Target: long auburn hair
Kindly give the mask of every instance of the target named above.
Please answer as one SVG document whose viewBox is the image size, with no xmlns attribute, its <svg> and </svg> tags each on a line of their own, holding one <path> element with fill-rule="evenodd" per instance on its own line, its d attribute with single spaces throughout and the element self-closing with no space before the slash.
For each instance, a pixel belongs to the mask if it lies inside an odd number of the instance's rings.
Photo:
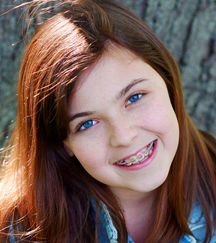
<svg viewBox="0 0 216 243">
<path fill-rule="evenodd" d="M 32 241 L 41 242 L 67 243 L 71 242 L 84 243 L 97 242 L 98 209 L 100 202 L 104 202 L 108 209 L 119 236 L 118 243 L 127 243 L 127 230 L 122 212 L 114 196 L 105 185 L 95 180 L 85 171 L 76 158 L 68 155 L 63 145 L 63 141 L 69 133 L 67 106 L 68 99 L 81 73 L 92 65 L 101 56 L 105 49 L 109 49 L 109 42 L 115 42 L 129 49 L 153 67 L 162 77 L 166 83 L 172 105 L 178 120 L 180 131 L 179 145 L 168 176 L 166 180 L 160 188 L 156 204 L 156 209 L 154 221 L 147 243 L 153 242 L 157 243 L 178 242 L 183 234 L 192 234 L 187 224 L 194 202 L 198 201 L 202 208 L 203 214 L 206 220 L 206 232 L 205 243 L 210 240 L 213 228 L 216 224 L 216 185 L 213 161 L 216 161 L 216 143 L 208 134 L 198 132 L 185 110 L 180 76 L 177 64 L 168 50 L 144 22 L 119 3 L 113 0 L 60 0 L 61 9 L 38 28 L 34 34 L 26 50 L 20 70 L 18 90 L 18 114 L 8 153 L 2 166 L 2 172 L 0 202 L 0 241 L 4 242 L 12 231 L 16 239 L 26 242 Z M 39 8 L 41 4 L 53 2 L 53 0 L 31 0 L 30 7 L 36 5 L 35 9 Z M 93 210 L 90 199 L 94 197 L 97 210 Z"/>
</svg>

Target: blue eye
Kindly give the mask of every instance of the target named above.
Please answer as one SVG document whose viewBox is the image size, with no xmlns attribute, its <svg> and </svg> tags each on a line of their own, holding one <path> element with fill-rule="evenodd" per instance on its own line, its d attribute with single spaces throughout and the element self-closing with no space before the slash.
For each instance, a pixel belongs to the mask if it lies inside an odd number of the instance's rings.
<svg viewBox="0 0 216 243">
<path fill-rule="evenodd" d="M 134 94 L 128 98 L 128 100 L 126 104 L 127 105 L 131 103 L 134 103 L 138 101 L 138 100 L 144 95 L 140 93 L 138 94 Z"/>
<path fill-rule="evenodd" d="M 80 125 L 79 130 L 85 130 L 96 124 L 97 122 L 93 120 L 88 120 L 84 122 Z"/>
</svg>

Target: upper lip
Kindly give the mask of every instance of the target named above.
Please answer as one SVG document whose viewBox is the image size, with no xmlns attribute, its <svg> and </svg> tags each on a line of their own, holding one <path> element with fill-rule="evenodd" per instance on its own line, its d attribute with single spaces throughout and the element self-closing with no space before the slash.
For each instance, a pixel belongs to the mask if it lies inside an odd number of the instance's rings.
<svg viewBox="0 0 216 243">
<path fill-rule="evenodd" d="M 120 161 L 123 161 L 124 159 L 124 161 L 128 159 L 133 156 L 135 156 L 144 149 L 146 150 L 149 144 L 152 144 L 150 143 L 154 141 L 151 141 L 151 142 L 146 145 L 146 146 L 141 148 L 141 149 L 136 152 L 125 157 L 115 162 L 116 163 Z"/>
</svg>

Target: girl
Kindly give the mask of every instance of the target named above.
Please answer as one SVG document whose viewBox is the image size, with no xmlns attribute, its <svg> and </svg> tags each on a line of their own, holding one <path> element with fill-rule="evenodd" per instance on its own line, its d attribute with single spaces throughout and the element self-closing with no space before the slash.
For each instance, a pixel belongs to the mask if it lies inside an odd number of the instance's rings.
<svg viewBox="0 0 216 243">
<path fill-rule="evenodd" d="M 196 129 L 185 110 L 179 71 L 174 59 L 164 45 L 144 23 L 119 3 L 112 0 L 65 0 L 60 2 L 60 10 L 37 29 L 26 50 L 20 71 L 18 93 L 18 114 L 9 152 L 2 167 L 0 206 L 0 216 L 1 242 L 61 242 L 137 243 L 216 242 L 215 226 L 216 222 L 216 184 L 213 164 L 216 160 L 216 143 L 211 136 Z M 35 0 L 30 3 L 37 8 L 43 3 L 54 2 L 51 0 Z"/>
</svg>

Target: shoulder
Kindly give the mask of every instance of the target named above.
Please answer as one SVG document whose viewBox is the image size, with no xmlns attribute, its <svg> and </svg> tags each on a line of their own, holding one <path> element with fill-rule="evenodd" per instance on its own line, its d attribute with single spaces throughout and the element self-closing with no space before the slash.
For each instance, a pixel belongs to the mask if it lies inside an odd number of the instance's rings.
<svg viewBox="0 0 216 243">
<path fill-rule="evenodd" d="M 10 227 L 8 241 L 5 243 L 15 243 L 16 241 L 14 234 L 14 229 L 12 225 Z"/>
<path fill-rule="evenodd" d="M 203 216 L 202 209 L 199 203 L 195 202 L 190 216 L 188 222 L 189 227 L 193 235 L 183 235 L 179 242 L 180 243 L 203 243 L 206 233 L 206 226 L 205 217 Z M 99 242 L 108 243 L 117 243 L 118 241 L 118 237 L 117 232 L 114 226 L 108 211 L 105 205 L 101 203 L 99 210 L 99 216 L 100 220 L 98 230 L 98 236 Z M 210 242 L 208 243 L 216 243 L 216 231 L 213 231 L 213 236 Z M 128 243 L 132 243 L 133 241 L 129 235 Z M 95 205 L 93 201 L 93 209 Z"/>
<path fill-rule="evenodd" d="M 206 224 L 204 216 L 203 216 L 201 207 L 199 203 L 197 202 L 195 202 L 194 205 L 192 212 L 189 219 L 189 227 L 192 232 L 197 239 L 203 238 L 205 236 L 206 230 Z"/>
<path fill-rule="evenodd" d="M 199 203 L 197 202 L 195 202 L 190 216 L 188 224 L 190 229 L 193 234 L 193 236 L 189 235 L 184 235 L 180 241 L 178 242 L 181 243 L 203 243 L 204 241 L 205 236 L 206 232 L 206 226 L 205 217 L 203 216 L 202 209 Z M 216 243 L 216 233 L 214 229 L 212 240 L 208 243 Z"/>
</svg>

